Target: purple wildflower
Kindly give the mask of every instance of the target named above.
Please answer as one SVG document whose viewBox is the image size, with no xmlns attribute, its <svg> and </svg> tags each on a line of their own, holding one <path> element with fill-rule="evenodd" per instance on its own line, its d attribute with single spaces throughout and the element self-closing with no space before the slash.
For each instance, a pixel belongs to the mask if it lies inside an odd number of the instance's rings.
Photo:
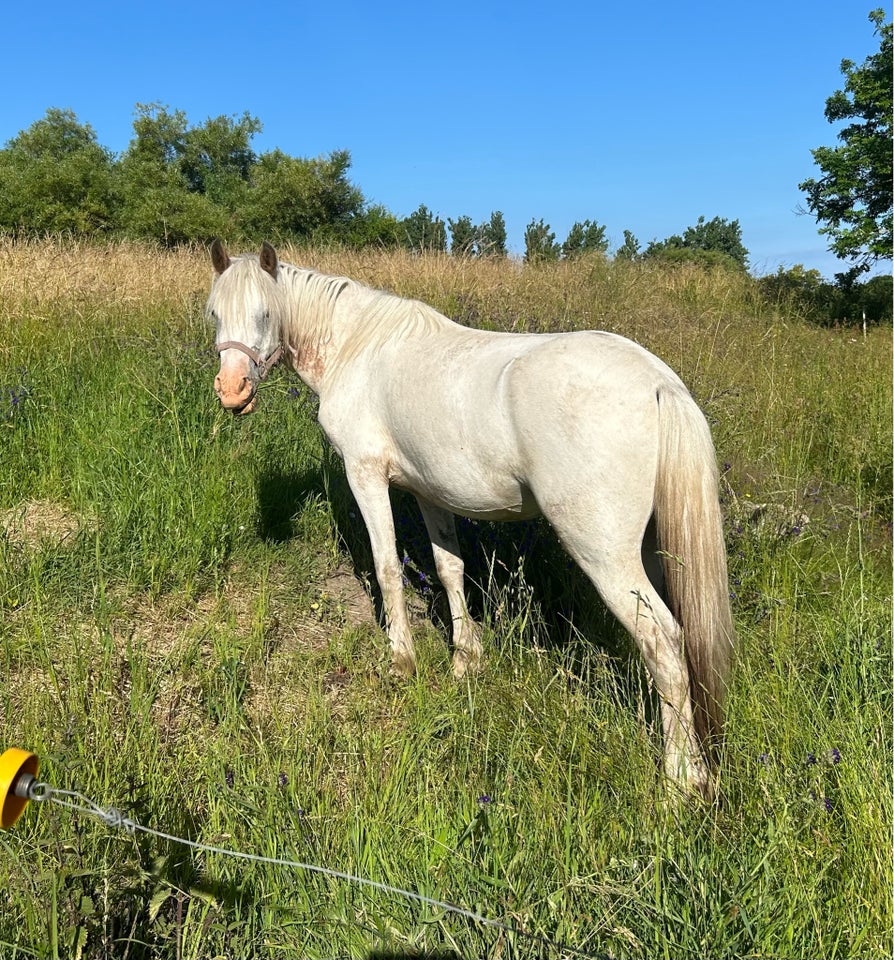
<svg viewBox="0 0 894 960">
<path fill-rule="evenodd" d="M 477 799 L 478 805 L 486 805 L 491 804 L 492 800 L 490 796 L 485 794 L 481 794 Z"/>
<path fill-rule="evenodd" d="M 833 765 L 837 765 L 841 760 L 841 755 L 839 750 L 836 746 L 827 751 L 826 756 L 829 762 Z"/>
<path fill-rule="evenodd" d="M 233 789 L 235 780 L 235 776 L 233 770 L 227 769 L 225 772 L 225 781 L 226 785 L 229 789 Z"/>
</svg>

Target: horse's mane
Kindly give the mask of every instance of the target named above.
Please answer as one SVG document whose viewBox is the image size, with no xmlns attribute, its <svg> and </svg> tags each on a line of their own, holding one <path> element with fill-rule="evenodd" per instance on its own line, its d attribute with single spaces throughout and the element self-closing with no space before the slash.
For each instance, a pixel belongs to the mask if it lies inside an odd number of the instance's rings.
<svg viewBox="0 0 894 960">
<path fill-rule="evenodd" d="M 329 275 L 280 261 L 276 284 L 270 284 L 256 255 L 232 257 L 231 266 L 225 273 L 227 283 L 214 283 L 207 304 L 208 315 L 225 306 L 237 315 L 246 315 L 260 298 L 270 301 L 270 307 L 282 320 L 282 345 L 292 354 L 329 352 L 329 363 L 339 367 L 367 350 L 377 350 L 386 342 L 396 339 L 407 339 L 452 327 L 452 321 L 424 303 L 374 289 L 346 277 Z M 333 355 L 329 348 L 334 344 L 338 352 Z"/>
<path fill-rule="evenodd" d="M 308 347 L 315 349 L 336 340 L 339 344 L 338 356 L 330 357 L 330 361 L 340 366 L 355 358 L 366 349 L 378 350 L 386 341 L 409 338 L 438 331 L 453 325 L 449 319 L 427 304 L 374 289 L 346 277 L 330 275 L 280 262 L 280 282 L 288 305 L 283 333 L 285 348 L 297 351 Z"/>
</svg>

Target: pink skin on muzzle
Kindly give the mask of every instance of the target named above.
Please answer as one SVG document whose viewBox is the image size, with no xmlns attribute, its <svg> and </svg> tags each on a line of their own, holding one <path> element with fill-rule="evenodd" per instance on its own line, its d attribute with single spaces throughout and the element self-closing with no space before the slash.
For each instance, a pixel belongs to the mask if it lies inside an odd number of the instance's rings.
<svg viewBox="0 0 894 960">
<path fill-rule="evenodd" d="M 221 368 L 214 382 L 214 389 L 223 407 L 238 415 L 254 412 L 257 405 L 256 384 L 249 374 L 249 358 L 240 355 L 230 358 L 224 359 L 222 354 Z"/>
</svg>

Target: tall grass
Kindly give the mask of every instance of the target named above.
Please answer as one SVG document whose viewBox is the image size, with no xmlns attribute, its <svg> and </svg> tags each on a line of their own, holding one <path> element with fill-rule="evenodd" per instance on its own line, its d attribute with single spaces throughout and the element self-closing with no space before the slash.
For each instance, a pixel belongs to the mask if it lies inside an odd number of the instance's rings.
<svg viewBox="0 0 894 960">
<path fill-rule="evenodd" d="M 388 677 L 387 648 L 361 584 L 375 592 L 368 543 L 337 460 L 320 440 L 313 398 L 285 373 L 271 375 L 256 416 L 225 417 L 210 391 L 217 361 L 201 311 L 210 270 L 202 251 L 3 242 L 0 251 L 0 713 L 4 743 L 35 749 L 51 784 L 75 788 L 151 827 L 233 849 L 325 865 L 445 900 L 601 957 L 888 957 L 891 949 L 890 331 L 822 331 L 762 303 L 746 276 L 590 260 L 543 266 L 323 250 L 282 250 L 285 258 L 426 300 L 463 322 L 500 330 L 607 328 L 641 341 L 678 370 L 707 413 L 718 445 L 740 652 L 732 687 L 722 804 L 708 811 L 669 805 L 657 772 L 660 747 L 651 690 L 624 637 L 542 525 L 462 524 L 472 606 L 485 623 L 485 673 L 459 685 L 450 678 L 443 603 L 413 501 L 395 494 L 400 550 L 405 553 L 421 670 L 409 683 Z M 31 804 L 15 829 L 0 834 L 0 953 L 10 957 L 561 957 L 564 952 L 432 908 L 313 874 L 201 854 L 139 834 L 132 837 L 49 804 Z"/>
</svg>

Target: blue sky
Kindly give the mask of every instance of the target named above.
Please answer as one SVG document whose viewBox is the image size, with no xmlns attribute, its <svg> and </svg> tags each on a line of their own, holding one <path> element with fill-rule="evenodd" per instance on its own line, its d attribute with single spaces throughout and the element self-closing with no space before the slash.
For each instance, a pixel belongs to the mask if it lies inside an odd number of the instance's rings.
<svg viewBox="0 0 894 960">
<path fill-rule="evenodd" d="M 739 219 L 756 274 L 799 263 L 830 276 L 844 265 L 829 254 L 812 217 L 797 212 L 804 199 L 796 185 L 816 172 L 809 149 L 835 143 L 835 130 L 822 116 L 826 98 L 842 84 L 841 59 L 860 61 L 879 48 L 867 15 L 876 0 L 753 0 L 749 4 L 640 2 L 476 3 L 245 2 L 49 3 L 12 5 L 4 14 L 4 49 L 0 64 L 0 142 L 4 143 L 55 107 L 73 110 L 111 151 L 122 152 L 131 140 L 135 104 L 157 102 L 185 112 L 191 125 L 222 114 L 257 116 L 265 128 L 252 142 L 257 152 L 278 148 L 294 156 L 315 156 L 344 148 L 353 156 L 352 178 L 368 199 L 404 216 L 423 203 L 446 219 L 468 214 L 477 223 L 502 210 L 512 251 L 522 252 L 525 226 L 533 219 L 545 219 L 561 241 L 576 220 L 592 219 L 606 226 L 614 248 L 629 228 L 642 244 L 682 231 L 700 216 Z"/>
</svg>

